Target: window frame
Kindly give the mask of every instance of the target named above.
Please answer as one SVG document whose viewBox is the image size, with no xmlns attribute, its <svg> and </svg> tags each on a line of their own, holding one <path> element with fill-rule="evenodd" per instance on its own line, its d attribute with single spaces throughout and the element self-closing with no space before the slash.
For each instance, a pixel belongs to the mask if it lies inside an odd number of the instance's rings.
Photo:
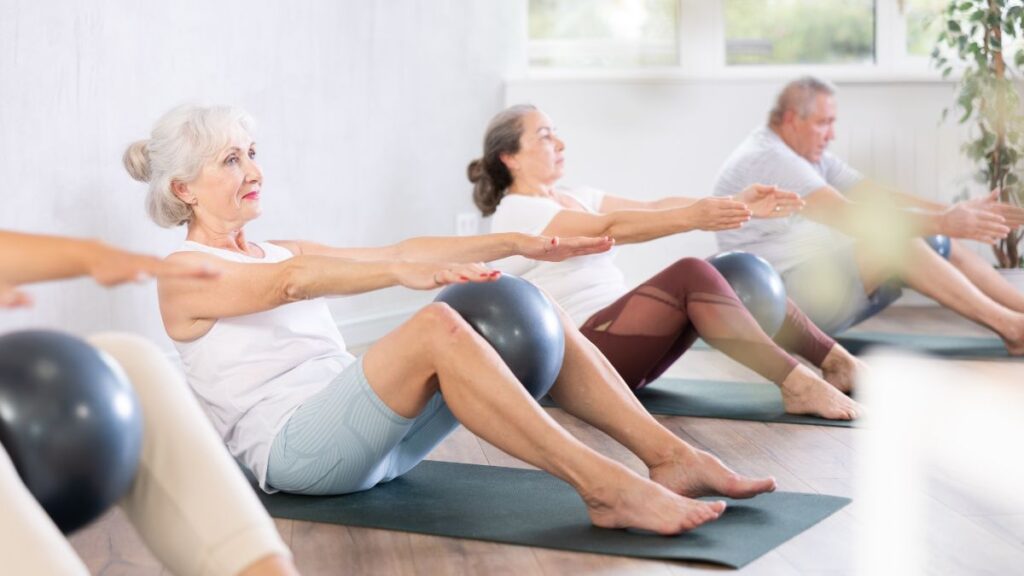
<svg viewBox="0 0 1024 576">
<path fill-rule="evenodd" d="M 875 59 L 874 63 L 832 65 L 818 64 L 771 65 L 726 65 L 724 0 L 678 0 L 679 17 L 677 22 L 678 64 L 673 66 L 622 68 L 614 67 L 580 68 L 531 66 L 526 62 L 526 75 L 532 78 L 568 78 L 679 79 L 769 79 L 788 78 L 796 74 L 813 74 L 839 81 L 952 82 L 960 77 L 957 69 L 946 79 L 942 79 L 940 72 L 931 66 L 929 58 L 908 54 L 906 47 L 906 19 L 900 8 L 900 0 L 875 0 Z"/>
</svg>

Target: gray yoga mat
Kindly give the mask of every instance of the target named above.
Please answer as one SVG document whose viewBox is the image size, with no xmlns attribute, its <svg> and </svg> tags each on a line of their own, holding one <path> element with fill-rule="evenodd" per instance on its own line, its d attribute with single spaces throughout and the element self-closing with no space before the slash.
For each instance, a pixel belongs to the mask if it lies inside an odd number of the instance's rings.
<svg viewBox="0 0 1024 576">
<path fill-rule="evenodd" d="M 855 427 L 855 421 L 830 420 L 817 417 L 787 414 L 784 410 L 779 388 L 768 382 L 755 383 L 745 382 L 671 378 L 662 377 L 636 392 L 636 396 L 651 414 L 715 418 L 797 424 L 807 424 L 840 427 Z M 545 406 L 558 406 L 546 396 L 540 403 Z"/>
<path fill-rule="evenodd" d="M 739 501 L 727 500 L 729 507 L 722 517 L 693 531 L 672 537 L 592 527 L 582 501 L 569 485 L 545 473 L 532 470 L 426 461 L 396 480 L 364 492 L 334 497 L 313 497 L 287 494 L 259 495 L 273 517 L 464 538 L 528 546 L 633 557 L 710 562 L 740 568 L 843 508 L 850 499 L 824 495 L 777 492 Z"/>
<path fill-rule="evenodd" d="M 843 333 L 836 337 L 837 341 L 853 354 L 860 354 L 872 346 L 885 346 L 896 347 L 940 356 L 956 358 L 972 358 L 1011 359 L 1001 339 L 995 337 L 959 336 L 943 335 L 854 331 Z"/>
<path fill-rule="evenodd" d="M 835 337 L 838 342 L 855 355 L 861 354 L 873 346 L 883 346 L 896 347 L 939 356 L 964 359 L 975 358 L 1020 360 L 1024 358 L 1010 356 L 1001 340 L 995 337 L 963 336 L 863 331 L 858 330 L 843 333 Z M 698 339 L 691 348 L 699 350 L 713 350 L 705 341 Z"/>
</svg>

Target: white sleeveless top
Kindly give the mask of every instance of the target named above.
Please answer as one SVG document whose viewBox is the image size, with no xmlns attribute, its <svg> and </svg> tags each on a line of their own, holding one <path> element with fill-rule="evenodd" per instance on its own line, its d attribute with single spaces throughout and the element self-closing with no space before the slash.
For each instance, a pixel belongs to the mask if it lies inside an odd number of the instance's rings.
<svg viewBox="0 0 1024 576">
<path fill-rule="evenodd" d="M 608 252 L 572 258 L 559 262 L 534 261 L 520 256 L 512 256 L 490 264 L 497 269 L 517 275 L 542 288 L 565 309 L 577 327 L 582 326 L 593 314 L 614 302 L 629 291 L 621 270 L 614 264 L 615 248 Z M 553 198 L 508 194 L 499 202 L 491 222 L 491 232 L 520 232 L 528 234 L 540 234 L 561 211 L 566 209 Z M 586 211 L 595 214 L 599 213 L 605 194 L 600 190 L 583 186 L 580 188 L 563 190 L 579 202 Z"/>
<path fill-rule="evenodd" d="M 318 298 L 283 305 L 267 311 L 241 316 L 218 319 L 206 334 L 191 342 L 174 342 L 181 357 L 189 384 L 205 406 L 215 427 L 224 439 L 230 452 L 255 474 L 262 488 L 267 490 L 266 477 L 268 458 L 273 439 L 294 411 L 306 400 L 320 391 L 356 359 L 349 352 L 324 299 Z M 264 251 L 264 258 L 255 258 L 187 240 L 176 252 L 204 252 L 232 262 L 266 264 L 280 262 L 294 257 L 290 250 L 264 241 L 256 244 Z"/>
</svg>

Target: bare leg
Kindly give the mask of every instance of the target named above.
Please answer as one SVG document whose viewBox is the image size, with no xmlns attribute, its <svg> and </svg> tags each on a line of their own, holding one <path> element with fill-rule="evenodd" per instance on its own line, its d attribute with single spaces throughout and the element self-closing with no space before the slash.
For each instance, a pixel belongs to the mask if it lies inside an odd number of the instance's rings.
<svg viewBox="0 0 1024 576">
<path fill-rule="evenodd" d="M 1024 294 L 1019 291 L 1005 280 L 993 267 L 980 256 L 969 249 L 959 241 L 952 239 L 949 261 L 980 290 L 993 300 L 1006 307 L 1017 312 L 1024 312 Z"/>
<path fill-rule="evenodd" d="M 290 560 L 279 555 L 272 555 L 263 558 L 251 564 L 238 574 L 241 576 L 287 576 L 291 575 L 298 576 L 299 572 L 295 567 Z"/>
<path fill-rule="evenodd" d="M 906 269 L 902 272 L 902 279 L 907 285 L 971 320 L 986 326 L 997 332 L 1004 341 L 1011 355 L 1024 355 L 1024 314 L 1010 309 L 989 297 L 956 267 L 937 254 L 921 239 L 914 239 L 908 248 Z"/>
<path fill-rule="evenodd" d="M 599 454 L 580 442 L 549 417 L 529 395 L 496 353 L 459 315 L 443 304 L 430 304 L 399 328 L 383 338 L 368 351 L 363 360 L 367 380 L 381 399 L 399 415 L 414 417 L 439 389 L 454 416 L 472 432 L 510 454 L 553 474 L 572 485 L 581 496 L 595 525 L 610 528 L 638 528 L 665 534 L 674 534 L 716 519 L 726 507 L 724 502 L 704 502 L 683 497 L 633 473 L 624 466 Z"/>
</svg>

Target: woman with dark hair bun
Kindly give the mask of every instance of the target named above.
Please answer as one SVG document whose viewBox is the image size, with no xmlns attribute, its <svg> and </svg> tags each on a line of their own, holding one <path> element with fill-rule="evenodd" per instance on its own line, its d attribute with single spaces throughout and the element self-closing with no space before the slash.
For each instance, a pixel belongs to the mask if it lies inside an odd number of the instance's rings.
<svg viewBox="0 0 1024 576">
<path fill-rule="evenodd" d="M 636 390 L 657 378 L 700 337 L 779 386 L 786 412 L 844 420 L 857 418 L 859 405 L 843 393 L 850 391 L 859 362 L 839 344 L 815 327 L 790 300 L 785 321 L 774 339 L 763 332 L 720 273 L 704 260 L 683 257 L 631 291 L 609 252 L 557 263 L 541 263 L 513 257 L 495 264 L 499 268 L 518 275 L 541 287 L 567 311 L 582 333 L 609 359 L 629 386 Z M 594 188 L 565 189 L 556 186 L 562 175 L 564 142 L 558 137 L 549 117 L 532 105 L 516 105 L 497 114 L 487 127 L 482 158 L 471 161 L 467 173 L 474 186 L 473 199 L 483 215 L 493 215 L 492 232 L 562 235 L 609 236 L 619 244 L 636 243 L 694 230 L 723 230 L 741 227 L 749 218 L 789 217 L 803 206 L 797 195 L 771 186 L 753 185 L 734 198 L 696 198 L 673 197 L 647 203 L 609 195 Z M 822 378 L 798 362 L 786 350 L 804 357 L 822 370 Z"/>
</svg>

